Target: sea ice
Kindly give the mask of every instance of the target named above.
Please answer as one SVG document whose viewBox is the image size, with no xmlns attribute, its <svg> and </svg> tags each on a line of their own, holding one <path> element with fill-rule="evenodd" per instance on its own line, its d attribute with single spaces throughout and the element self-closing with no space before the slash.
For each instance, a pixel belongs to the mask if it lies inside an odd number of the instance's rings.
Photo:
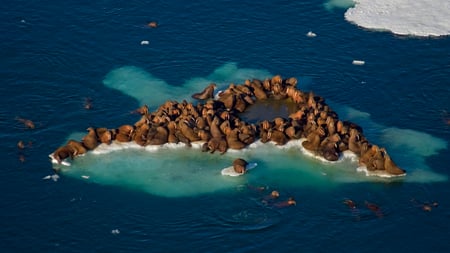
<svg viewBox="0 0 450 253">
<path fill-rule="evenodd" d="M 346 20 L 364 28 L 379 30 L 388 30 L 396 34 L 403 35 L 426 36 L 442 36 L 450 34 L 450 1 L 446 0 L 435 0 L 431 1 L 423 0 L 417 0 L 413 1 L 407 0 L 356 0 L 354 7 L 348 9 L 345 14 Z"/>
</svg>

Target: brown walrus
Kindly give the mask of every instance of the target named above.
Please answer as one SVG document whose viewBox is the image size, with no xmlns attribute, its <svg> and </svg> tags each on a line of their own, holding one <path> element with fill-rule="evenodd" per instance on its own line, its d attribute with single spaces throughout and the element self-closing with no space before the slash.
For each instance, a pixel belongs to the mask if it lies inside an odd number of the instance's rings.
<svg viewBox="0 0 450 253">
<path fill-rule="evenodd" d="M 194 129 L 190 127 L 188 122 L 185 119 L 184 121 L 180 121 L 178 124 L 178 129 L 180 130 L 181 134 L 185 136 L 191 142 L 199 141 L 200 139 L 200 138 L 197 133 L 195 133 Z"/>
<path fill-rule="evenodd" d="M 321 137 L 325 135 L 325 133 L 322 127 L 318 127 L 315 131 L 311 132 L 307 137 L 307 140 L 302 142 L 302 146 L 306 149 L 310 151 L 317 151 L 318 147 L 319 148 L 321 141 Z"/>
<path fill-rule="evenodd" d="M 33 121 L 28 119 L 17 117 L 16 116 L 16 120 L 17 120 L 22 123 L 24 124 L 24 126 L 30 129 L 34 129 L 35 127 L 35 125 Z"/>
<path fill-rule="evenodd" d="M 234 171 L 238 173 L 243 174 L 246 172 L 246 167 L 248 164 L 248 162 L 243 159 L 239 158 L 233 161 L 233 167 Z"/>
<path fill-rule="evenodd" d="M 350 128 L 350 136 L 348 142 L 348 149 L 356 154 L 360 154 L 361 152 L 361 141 L 360 143 L 361 137 L 358 131 L 357 130 L 352 128 L 351 130 Z"/>
<path fill-rule="evenodd" d="M 148 139 L 147 144 L 152 145 L 162 145 L 168 142 L 168 132 L 167 128 L 162 126 L 158 126 L 155 130 L 155 133 Z"/>
<path fill-rule="evenodd" d="M 339 158 L 339 149 L 338 142 L 340 142 L 340 138 L 338 134 L 334 134 L 325 138 L 320 145 L 319 150 L 319 154 L 327 160 L 330 161 L 337 161 Z"/>
<path fill-rule="evenodd" d="M 216 137 L 212 138 L 202 146 L 202 151 L 210 151 L 210 153 L 214 153 L 217 149 L 221 154 L 223 154 L 227 151 L 228 147 L 227 141 L 224 138 L 220 137 Z"/>
<path fill-rule="evenodd" d="M 239 140 L 239 135 L 238 137 L 239 131 L 240 130 L 236 128 L 234 129 L 228 128 L 225 130 L 227 145 L 228 143 L 228 148 L 234 149 L 238 149 L 237 150 L 245 148 L 246 146 L 244 143 Z"/>
<path fill-rule="evenodd" d="M 198 93 L 194 93 L 191 97 L 195 99 L 201 100 L 205 100 L 209 99 L 214 98 L 214 91 L 216 87 L 216 84 L 214 83 L 212 83 L 206 87 L 202 92 Z"/>
<path fill-rule="evenodd" d="M 152 28 L 157 28 L 158 27 L 158 23 L 156 21 L 152 21 L 147 24 L 147 25 Z"/>
<path fill-rule="evenodd" d="M 299 139 L 301 138 L 302 134 L 301 128 L 297 126 L 292 125 L 288 127 L 287 127 L 284 132 L 286 136 L 290 139 L 294 140 Z"/>
<path fill-rule="evenodd" d="M 98 142 L 96 133 L 94 128 L 90 127 L 86 130 L 88 130 L 88 134 L 83 137 L 82 142 L 84 146 L 85 146 L 87 150 L 91 150 L 95 149 L 98 145 Z"/>
<path fill-rule="evenodd" d="M 70 157 L 72 160 L 74 157 L 74 150 L 70 147 L 66 145 L 66 146 L 59 147 L 59 148 L 55 150 L 53 154 L 53 158 L 60 164 L 65 159 Z"/>
<path fill-rule="evenodd" d="M 167 124 L 168 132 L 168 143 L 178 143 L 179 141 L 176 135 L 177 127 L 177 125 L 175 121 L 172 121 Z"/>
<path fill-rule="evenodd" d="M 134 133 L 133 139 L 137 144 L 141 146 L 145 146 L 147 143 L 147 137 L 150 127 L 149 125 L 145 124 L 137 128 L 136 129 Z"/>
<path fill-rule="evenodd" d="M 256 100 L 264 100 L 268 98 L 268 97 L 262 86 L 262 85 L 259 81 L 259 83 L 252 81 L 253 82 L 249 82 L 247 85 L 252 88 L 253 95 L 258 99 Z"/>
<path fill-rule="evenodd" d="M 398 175 L 402 175 L 406 173 L 406 171 L 402 169 L 395 164 L 387 153 L 388 152 L 384 151 L 384 167 L 387 173 L 388 172 L 389 174 Z"/>
<path fill-rule="evenodd" d="M 274 129 L 270 129 L 268 133 L 268 136 L 269 140 L 275 142 L 276 145 L 285 145 L 289 140 L 286 135 L 285 135 L 283 131 L 281 131 Z"/>
<path fill-rule="evenodd" d="M 74 152 L 73 151 L 73 156 L 81 155 L 86 153 L 87 151 L 87 150 L 81 142 L 74 140 L 69 140 L 66 145 L 67 146 L 71 148 Z"/>
</svg>

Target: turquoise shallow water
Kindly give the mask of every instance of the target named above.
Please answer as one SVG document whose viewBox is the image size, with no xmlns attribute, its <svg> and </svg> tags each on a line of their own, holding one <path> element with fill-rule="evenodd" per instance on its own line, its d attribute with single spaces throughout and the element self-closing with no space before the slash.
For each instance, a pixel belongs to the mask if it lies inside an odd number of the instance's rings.
<svg viewBox="0 0 450 253">
<path fill-rule="evenodd" d="M 344 9 L 326 9 L 321 2 L 310 1 L 299 3 L 282 2 L 253 4 L 220 1 L 213 5 L 206 2 L 182 3 L 131 1 L 125 3 L 110 1 L 83 4 L 73 1 L 59 3 L 51 1 L 31 2 L 20 1 L 3 5 L 0 29 L 5 39 L 1 41 L 2 56 L 0 72 L 2 78 L 0 119 L 3 168 L 0 243 L 1 252 L 174 252 L 187 250 L 215 252 L 296 251 L 419 251 L 446 252 L 450 213 L 448 198 L 448 151 L 450 107 L 449 100 L 450 61 L 448 37 L 434 39 L 399 37 L 389 33 L 364 30 L 346 22 L 343 17 Z M 409 173 L 402 179 L 373 178 L 357 172 L 355 163 L 348 158 L 337 164 L 328 164 L 307 156 L 296 145 L 280 148 L 268 145 L 253 147 L 241 153 L 230 152 L 222 156 L 184 148 L 156 150 L 128 149 L 80 157 L 61 173 L 57 181 L 41 179 L 54 173 L 48 155 L 69 138 L 81 138 L 88 126 L 114 127 L 137 120 L 130 112 L 145 103 L 154 108 L 167 99 L 181 100 L 213 81 L 221 87 L 250 78 L 275 75 L 297 76 L 301 90 L 311 90 L 324 97 L 341 118 L 353 121 L 361 125 L 370 141 L 386 147 L 393 159 Z M 244 177 L 228 178 L 219 174 L 236 156 L 243 156 L 259 165 Z M 261 201 L 273 188 L 280 191 L 282 200 L 293 195 L 298 205 L 287 209 L 264 205 Z M 36 129 L 26 129 L 15 117 L 33 119 Z M 381 209 L 381 215 L 365 208 L 364 201 L 376 203 Z M 430 212 L 422 211 L 422 202 L 439 202 Z M 347 197 L 356 201 L 357 209 L 350 209 L 342 203 Z M 20 140 L 33 143 L 19 152 L 15 144 Z M 83 104 L 87 96 L 93 100 L 93 108 L 85 111 Z M 156 30 L 145 27 L 149 20 L 157 20 L 160 25 Z M 367 63 L 362 66 L 351 65 L 353 59 L 362 59 Z M 310 29 L 318 35 L 314 39 L 304 36 Z M 149 40 L 149 45 L 140 45 L 141 40 Z"/>
</svg>

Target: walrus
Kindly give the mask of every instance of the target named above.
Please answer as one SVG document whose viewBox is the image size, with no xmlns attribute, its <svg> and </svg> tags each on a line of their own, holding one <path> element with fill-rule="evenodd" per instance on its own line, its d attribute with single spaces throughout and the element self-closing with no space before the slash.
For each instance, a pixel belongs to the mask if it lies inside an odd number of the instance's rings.
<svg viewBox="0 0 450 253">
<path fill-rule="evenodd" d="M 87 151 L 87 150 L 81 142 L 74 140 L 70 139 L 66 144 L 66 146 L 70 147 L 73 151 L 73 156 L 82 155 L 86 153 Z"/>
<path fill-rule="evenodd" d="M 121 134 L 131 137 L 132 133 L 134 132 L 135 128 L 133 125 L 126 124 L 121 126 L 117 129 L 119 135 L 120 134 Z"/>
<path fill-rule="evenodd" d="M 205 100 L 209 99 L 214 98 L 214 91 L 216 87 L 216 84 L 214 83 L 212 83 L 206 87 L 202 92 L 198 93 L 194 93 L 191 97 L 195 99 L 201 100 Z"/>
<path fill-rule="evenodd" d="M 237 95 L 230 92 L 230 93 L 225 94 L 221 96 L 220 96 L 218 100 L 223 103 L 224 107 L 228 109 L 229 110 L 233 109 L 236 103 L 237 97 Z"/>
<path fill-rule="evenodd" d="M 208 122 L 211 135 L 214 138 L 222 138 L 223 136 L 223 134 L 220 128 L 220 123 L 221 125 L 220 119 L 218 116 L 214 116 L 214 117 L 212 120 L 211 117 L 208 117 L 207 120 Z"/>
<path fill-rule="evenodd" d="M 60 147 L 53 152 L 53 158 L 60 164 L 64 159 L 69 158 L 73 159 L 74 157 L 74 150 L 70 147 L 66 145 L 61 147 Z"/>
<path fill-rule="evenodd" d="M 84 109 L 89 110 L 93 108 L 92 99 L 90 97 L 86 97 L 84 101 Z"/>
<path fill-rule="evenodd" d="M 258 100 L 264 100 L 268 98 L 267 94 L 264 90 L 261 84 L 259 82 L 259 84 L 253 81 L 249 83 L 249 87 L 253 88 L 252 89 L 253 94 L 256 98 Z"/>
<path fill-rule="evenodd" d="M 360 140 L 361 138 L 359 132 L 355 129 L 352 128 L 350 131 L 350 136 L 348 142 L 348 149 L 356 154 L 360 154 L 361 152 L 361 144 Z"/>
<path fill-rule="evenodd" d="M 102 127 L 100 128 L 96 128 L 95 130 L 98 141 L 102 143 L 109 144 L 111 143 L 113 137 L 111 132 L 109 129 Z"/>
<path fill-rule="evenodd" d="M 246 173 L 246 167 L 248 164 L 248 162 L 243 159 L 239 158 L 233 161 L 233 167 L 234 171 L 240 174 L 242 174 Z"/>
<path fill-rule="evenodd" d="M 16 120 L 17 120 L 22 123 L 25 124 L 23 125 L 29 129 L 34 129 L 35 127 L 35 125 L 33 121 L 28 119 L 17 117 L 16 116 Z"/>
<path fill-rule="evenodd" d="M 366 166 L 369 170 L 369 167 L 370 161 L 375 154 L 377 149 L 378 149 L 378 146 L 374 145 L 370 146 L 368 144 L 366 148 L 366 146 L 364 146 L 364 149 L 368 148 L 367 149 L 365 152 L 361 152 L 361 154 L 359 160 L 359 165 L 364 166 Z"/>
<path fill-rule="evenodd" d="M 197 133 L 195 133 L 194 129 L 189 126 L 189 123 L 184 120 L 185 121 L 180 121 L 178 124 L 178 129 L 180 130 L 181 134 L 188 138 L 190 142 L 193 142 L 201 140 Z"/>
<path fill-rule="evenodd" d="M 147 24 L 147 25 L 152 28 L 157 28 L 158 27 L 158 23 L 156 21 L 152 21 Z"/>
<path fill-rule="evenodd" d="M 301 120 L 305 114 L 304 111 L 305 110 L 300 109 L 295 112 L 290 114 L 289 115 L 288 117 L 293 120 Z"/>
<path fill-rule="evenodd" d="M 274 129 L 270 129 L 268 133 L 269 137 L 268 135 L 269 140 L 275 142 L 276 145 L 281 145 L 281 146 L 286 144 L 289 140 L 286 135 L 285 135 L 283 131 L 281 131 Z"/>
<path fill-rule="evenodd" d="M 147 143 L 147 137 L 150 127 L 149 125 L 145 124 L 137 128 L 136 129 L 134 133 L 133 139 L 137 144 L 141 146 L 145 146 Z"/>
<path fill-rule="evenodd" d="M 329 161 L 337 161 L 339 158 L 339 149 L 338 142 L 340 142 L 340 137 L 338 134 L 334 134 L 325 138 L 320 145 L 319 150 L 320 155 Z"/>
<path fill-rule="evenodd" d="M 290 77 L 290 78 L 284 80 L 284 82 L 287 86 L 288 85 L 292 87 L 295 87 L 296 86 L 298 82 L 297 78 L 293 77 Z"/>
<path fill-rule="evenodd" d="M 168 142 L 168 132 L 167 128 L 162 126 L 158 126 L 155 130 L 155 134 L 150 138 L 148 138 L 147 144 L 152 145 L 162 145 Z"/>
<path fill-rule="evenodd" d="M 203 130 L 205 129 L 201 129 L 198 131 L 198 135 L 202 141 L 204 141 L 208 142 L 212 137 L 209 131 Z"/>
<path fill-rule="evenodd" d="M 393 175 L 402 175 L 406 173 L 406 171 L 397 166 L 387 153 L 388 152 L 384 151 L 384 167 L 386 172 Z"/>
<path fill-rule="evenodd" d="M 317 151 L 318 148 L 321 142 L 321 137 L 325 135 L 325 133 L 322 127 L 318 127 L 317 129 L 309 134 L 308 133 L 307 140 L 306 140 L 302 142 L 302 146 L 306 149 L 310 151 Z"/>
<path fill-rule="evenodd" d="M 291 125 L 285 129 L 284 132 L 287 137 L 292 140 L 300 139 L 302 136 L 302 132 L 300 127 L 292 125 Z"/>
<path fill-rule="evenodd" d="M 132 111 L 141 115 L 148 115 L 149 113 L 149 109 L 147 105 L 144 105 L 140 107 L 134 111 Z"/>
<path fill-rule="evenodd" d="M 239 129 L 235 128 L 235 129 L 228 128 L 224 131 L 226 131 L 226 139 L 228 146 L 228 148 L 234 149 L 238 149 L 237 150 L 245 148 L 246 145 L 242 142 L 240 141 L 238 136 L 239 132 Z"/>
<path fill-rule="evenodd" d="M 215 152 L 217 150 L 221 153 L 219 154 L 223 154 L 226 152 L 228 148 L 227 142 L 224 138 L 218 137 L 220 138 L 214 137 L 204 144 L 202 149 L 203 151 L 207 151 L 209 150 L 211 154 Z"/>
<path fill-rule="evenodd" d="M 384 154 L 384 148 L 379 148 L 381 149 L 377 149 L 374 155 L 375 156 L 372 156 L 371 160 L 369 160 L 372 164 L 375 170 L 383 170 L 385 169 L 384 166 L 385 159 Z"/>
<path fill-rule="evenodd" d="M 90 127 L 86 130 L 88 130 L 88 134 L 87 134 L 82 138 L 82 142 L 84 146 L 85 146 L 87 150 L 91 150 L 95 149 L 98 145 L 98 142 L 96 134 L 95 129 L 91 127 Z"/>
</svg>

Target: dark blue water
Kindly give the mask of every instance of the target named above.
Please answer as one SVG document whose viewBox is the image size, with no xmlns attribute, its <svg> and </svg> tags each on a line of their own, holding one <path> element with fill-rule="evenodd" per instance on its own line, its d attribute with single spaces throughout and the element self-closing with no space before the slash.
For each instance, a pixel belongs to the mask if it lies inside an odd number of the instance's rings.
<svg viewBox="0 0 450 253">
<path fill-rule="evenodd" d="M 250 252 L 272 251 L 283 252 L 311 251 L 318 252 L 407 252 L 448 252 L 450 212 L 448 175 L 450 162 L 448 144 L 450 137 L 450 38 L 416 38 L 395 36 L 389 33 L 364 30 L 346 22 L 343 17 L 344 10 L 327 11 L 320 1 L 249 3 L 239 1 L 193 2 L 131 1 L 15 1 L 2 4 L 0 20 L 0 67 L 1 87 L 0 125 L 2 172 L 0 216 L 0 248 L 2 252 Z M 195 77 L 207 77 L 226 64 L 235 64 L 237 73 L 249 74 L 248 69 L 300 79 L 300 88 L 316 92 L 337 107 L 341 117 L 352 117 L 363 126 L 368 137 L 392 149 L 392 153 L 410 172 L 420 171 L 416 164 L 439 176 L 439 180 L 411 172 L 412 180 L 357 181 L 352 183 L 338 183 L 332 178 L 320 181 L 326 188 L 304 183 L 296 185 L 290 181 L 284 184 L 281 176 L 257 180 L 271 189 L 279 190 L 283 197 L 295 196 L 299 205 L 282 209 L 261 205 L 260 198 L 266 194 L 246 188 L 246 180 L 233 190 L 179 197 L 165 197 L 143 191 L 139 185 L 105 184 L 62 175 L 57 182 L 41 179 L 53 172 L 48 156 L 74 132 L 84 132 L 88 126 L 116 126 L 134 121 L 135 117 L 128 112 L 140 106 L 141 101 L 103 83 L 110 72 L 126 66 L 135 66 L 174 87 L 182 87 L 185 82 Z M 430 153 L 422 158 L 412 157 L 414 146 L 395 145 L 410 142 Z M 404 142 L 397 142 L 397 135 L 384 135 L 383 128 L 411 130 L 400 134 Z M 382 215 L 370 211 L 363 205 L 366 200 L 378 204 L 382 210 Z M 36 125 L 35 129 L 27 129 L 16 117 L 31 119 Z M 357 210 L 351 210 L 341 202 L 348 197 L 358 204 Z M 422 211 L 422 202 L 439 202 L 430 212 Z M 86 97 L 92 98 L 93 109 L 85 111 L 83 104 Z M 16 145 L 19 140 L 33 143 L 19 152 Z M 346 113 L 346 107 L 362 112 L 364 118 Z M 145 25 L 154 19 L 159 22 L 159 28 L 151 29 Z M 367 63 L 363 66 L 351 65 L 353 59 L 362 59 Z M 317 38 L 309 38 L 304 35 L 311 30 L 317 34 Z M 149 40 L 149 45 L 140 45 L 141 40 Z M 284 164 L 275 157 L 273 163 Z"/>
</svg>

